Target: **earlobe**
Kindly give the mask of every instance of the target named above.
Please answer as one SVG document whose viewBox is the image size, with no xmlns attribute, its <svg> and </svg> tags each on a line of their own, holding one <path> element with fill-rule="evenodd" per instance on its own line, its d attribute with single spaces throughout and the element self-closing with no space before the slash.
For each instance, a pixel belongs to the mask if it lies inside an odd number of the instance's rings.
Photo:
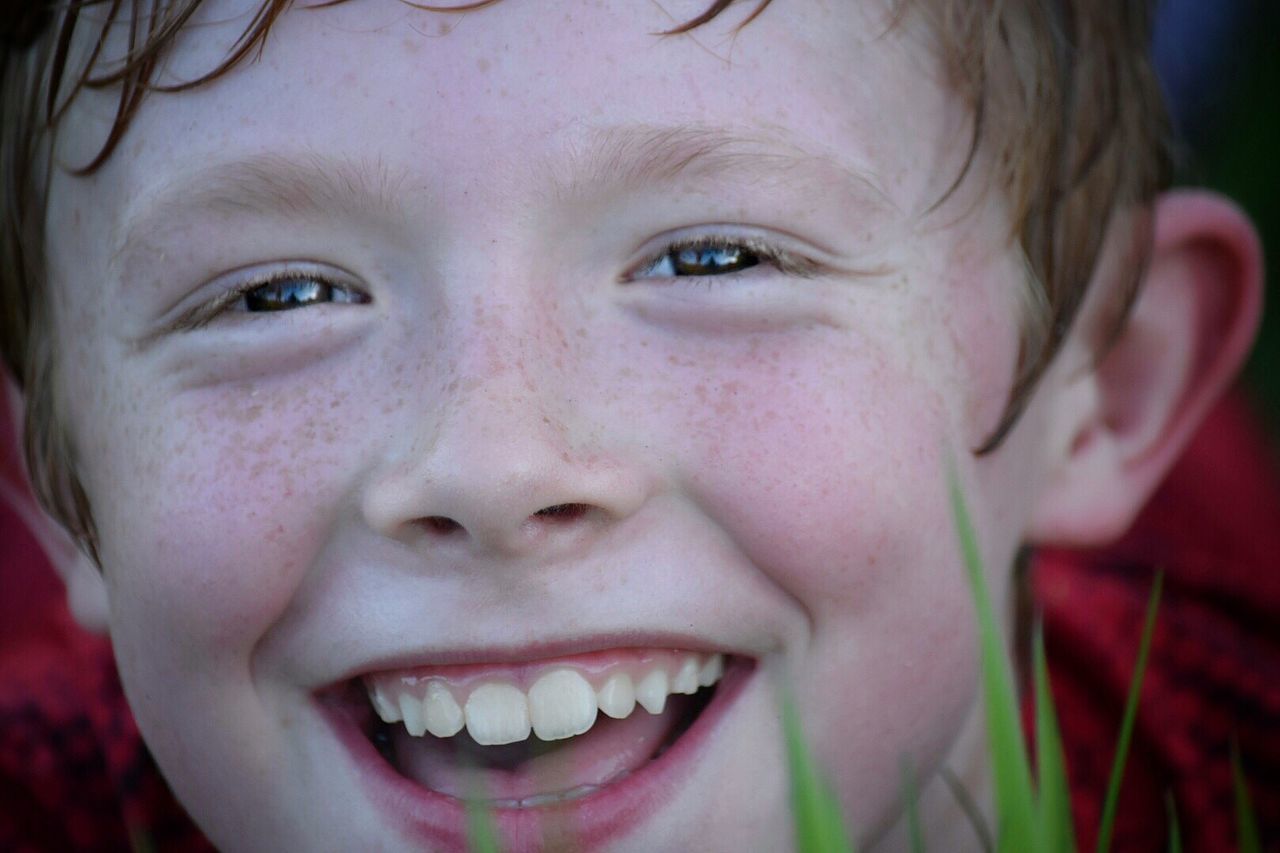
<svg viewBox="0 0 1280 853">
<path fill-rule="evenodd" d="M 1051 416 L 1071 425 L 1049 483 L 1033 517 L 1029 537 L 1033 543 L 1083 547 L 1103 545 L 1123 534 L 1176 460 L 1207 413 L 1235 377 L 1252 344 L 1261 315 L 1262 273 L 1261 248 L 1251 223 L 1237 208 L 1218 196 L 1203 191 L 1183 191 L 1164 196 L 1156 204 L 1153 249 L 1143 287 L 1125 330 L 1094 368 L 1064 379 Z M 1079 325 L 1087 330 L 1090 305 Z"/>
<path fill-rule="evenodd" d="M 58 567 L 67 588 L 69 609 L 78 623 L 87 630 L 97 633 L 106 633 L 109 628 L 109 606 L 105 580 L 100 570 L 84 552 L 76 547 L 73 565 Z"/>
</svg>

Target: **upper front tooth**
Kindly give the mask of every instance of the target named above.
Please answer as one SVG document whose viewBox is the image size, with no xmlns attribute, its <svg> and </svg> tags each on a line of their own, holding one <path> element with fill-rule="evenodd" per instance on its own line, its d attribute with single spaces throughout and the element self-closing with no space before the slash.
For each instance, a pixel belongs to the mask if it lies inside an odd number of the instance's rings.
<svg viewBox="0 0 1280 853">
<path fill-rule="evenodd" d="M 492 683 L 482 685 L 471 692 L 465 706 L 465 720 L 468 733 L 479 745 L 500 745 L 526 740 L 530 734 L 531 726 L 527 699 L 523 691 L 511 685 Z"/>
<path fill-rule="evenodd" d="M 710 656 L 702 666 L 698 675 L 698 683 L 702 686 L 709 686 L 717 682 L 723 674 L 723 655 L 718 653 Z"/>
<path fill-rule="evenodd" d="M 689 695 L 696 693 L 698 689 L 698 663 L 695 656 L 691 655 L 685 658 L 675 676 L 672 680 L 670 688 L 671 692 Z"/>
<path fill-rule="evenodd" d="M 607 679 L 597 695 L 599 710 L 611 717 L 617 719 L 624 719 L 632 713 L 636 704 L 636 693 L 631 677 L 626 673 L 616 673 Z"/>
<path fill-rule="evenodd" d="M 574 670 L 560 669 L 548 673 L 537 680 L 529 690 L 528 699 L 529 715 L 534 733 L 544 741 L 563 739 L 584 733 L 593 726 L 597 713 L 597 703 L 594 690 L 584 677 Z"/>
<path fill-rule="evenodd" d="M 664 669 L 659 668 L 653 670 L 640 681 L 636 688 L 636 700 L 641 705 L 651 714 L 659 714 L 663 711 L 669 690 L 668 685 L 668 675 Z"/>
<path fill-rule="evenodd" d="M 465 719 L 462 710 L 447 687 L 439 682 L 432 680 L 427 683 L 426 694 L 423 704 L 426 731 L 437 737 L 449 737 L 456 734 L 463 728 Z"/>
</svg>

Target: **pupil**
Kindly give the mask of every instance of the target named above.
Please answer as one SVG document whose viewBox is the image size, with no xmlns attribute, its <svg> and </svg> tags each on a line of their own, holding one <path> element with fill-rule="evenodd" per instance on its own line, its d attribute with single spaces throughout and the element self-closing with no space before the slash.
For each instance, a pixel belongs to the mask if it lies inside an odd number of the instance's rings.
<svg viewBox="0 0 1280 853">
<path fill-rule="evenodd" d="M 313 279 L 297 278 L 283 280 L 269 283 L 246 294 L 245 303 L 247 311 L 280 311 L 306 304 L 324 301 L 329 294 L 329 286 Z"/>
<path fill-rule="evenodd" d="M 758 260 L 755 256 L 739 247 L 708 247 L 683 249 L 677 252 L 674 261 L 677 275 L 710 275 L 726 273 L 748 268 L 757 264 Z"/>
</svg>

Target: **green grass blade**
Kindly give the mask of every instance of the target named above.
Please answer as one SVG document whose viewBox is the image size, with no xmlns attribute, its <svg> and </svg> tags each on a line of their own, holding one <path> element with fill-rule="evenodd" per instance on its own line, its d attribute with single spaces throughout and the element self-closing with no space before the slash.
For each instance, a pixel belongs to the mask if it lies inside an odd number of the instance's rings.
<svg viewBox="0 0 1280 853">
<path fill-rule="evenodd" d="M 471 853 L 500 853 L 496 832 L 490 810 L 484 802 L 470 799 L 467 803 L 468 835 L 468 848 Z"/>
<path fill-rule="evenodd" d="M 1148 605 L 1136 663 L 1131 682 L 1114 759 L 1098 836 L 1097 853 L 1108 853 L 1112 837 L 1120 789 L 1136 716 L 1136 712 L 1155 626 L 1157 613 L 1163 585 L 1163 572 L 1158 572 L 1155 577 Z"/>
<path fill-rule="evenodd" d="M 1182 853 L 1182 847 L 1180 829 L 1175 802 L 1171 792 L 1167 796 L 1166 800 L 1169 817 L 1169 826 L 1168 830 L 1169 842 L 1169 853 Z"/>
<path fill-rule="evenodd" d="M 1238 853 L 1261 853 L 1260 835 L 1252 805 L 1247 783 L 1242 768 L 1237 744 L 1233 743 L 1231 756 L 1236 808 Z"/>
<path fill-rule="evenodd" d="M 1033 663 L 1036 718 L 1036 750 L 1038 765 L 1038 799 L 1042 848 L 1057 853 L 1074 853 L 1076 849 L 1070 804 L 1069 787 L 1060 732 L 1049 682 L 1042 625 L 1038 625 L 1034 637 L 1034 658 Z"/>
<path fill-rule="evenodd" d="M 918 807 L 918 791 L 913 770 L 910 761 L 904 756 L 902 763 L 902 780 L 910 847 L 911 853 L 926 853 Z"/>
<path fill-rule="evenodd" d="M 1007 655 L 990 601 L 976 537 L 953 463 L 948 466 L 948 480 L 951 505 L 978 617 L 981 648 L 983 692 L 997 810 L 999 815 L 997 850 L 1028 851 L 1035 849 L 1036 817 L 1029 765 L 1016 696 L 1007 663 Z"/>
<path fill-rule="evenodd" d="M 782 698 L 783 724 L 791 781 L 791 796 L 795 827 L 797 853 L 852 853 L 854 848 L 845 829 L 838 802 L 834 794 L 820 774 L 807 748 L 793 699 L 788 691 L 784 691 Z"/>
</svg>

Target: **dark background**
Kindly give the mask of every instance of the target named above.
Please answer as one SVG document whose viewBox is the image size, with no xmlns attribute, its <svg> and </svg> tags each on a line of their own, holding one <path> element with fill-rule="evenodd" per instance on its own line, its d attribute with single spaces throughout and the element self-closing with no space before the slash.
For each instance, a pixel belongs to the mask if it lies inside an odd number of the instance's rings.
<svg viewBox="0 0 1280 853">
<path fill-rule="evenodd" d="M 1269 428 L 1275 458 L 1280 461 L 1280 0 L 1164 0 L 1158 14 L 1154 53 L 1181 139 L 1179 151 L 1179 183 L 1214 187 L 1244 206 L 1260 230 L 1268 264 L 1267 304 L 1261 335 L 1245 373 L 1244 384 L 1257 412 Z"/>
</svg>

